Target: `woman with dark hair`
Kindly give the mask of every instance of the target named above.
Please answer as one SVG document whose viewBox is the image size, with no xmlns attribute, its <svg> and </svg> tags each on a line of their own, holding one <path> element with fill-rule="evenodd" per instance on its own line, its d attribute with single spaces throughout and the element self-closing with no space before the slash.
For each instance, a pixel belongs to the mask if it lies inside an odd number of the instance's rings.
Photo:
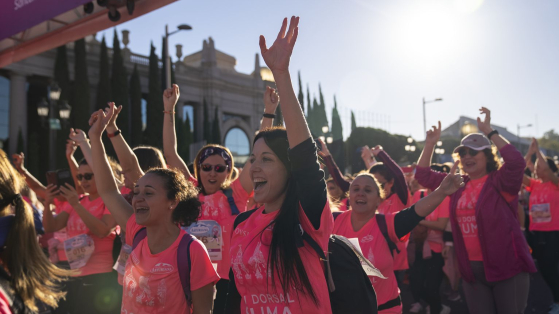
<svg viewBox="0 0 559 314">
<path fill-rule="evenodd" d="M 418 227 L 413 230 L 414 233 L 418 232 L 424 236 L 423 241 L 415 241 L 415 252 L 414 261 L 410 268 L 410 288 L 416 302 L 411 305 L 410 313 L 419 313 L 422 308 L 420 301 L 422 299 L 427 302 L 430 310 L 434 313 L 450 313 L 450 309 L 447 305 L 442 305 L 439 290 L 444 276 L 443 267 L 445 262 L 442 255 L 443 247 L 443 233 L 449 220 L 449 197 L 446 197 L 442 203 L 430 214 L 421 221 Z M 429 189 L 420 189 L 414 193 L 411 203 L 415 204 L 420 200 L 433 192 Z M 447 165 L 433 164 L 429 167 L 435 171 L 448 174 L 452 171 Z"/>
<path fill-rule="evenodd" d="M 535 154 L 536 156 L 535 171 L 538 179 L 533 179 L 524 175 L 524 184 L 530 192 L 529 203 L 530 224 L 529 226 L 531 242 L 531 246 L 533 250 L 533 255 L 537 262 L 541 273 L 552 293 L 554 302 L 550 307 L 549 313 L 555 314 L 559 312 L 559 187 L 558 168 L 554 161 L 550 158 L 543 155 L 539 148 L 537 140 L 534 137 L 526 157 L 528 160 Z"/>
<path fill-rule="evenodd" d="M 199 199 L 202 203 L 200 220 L 209 220 L 221 227 L 222 233 L 222 246 L 221 259 L 218 257 L 213 259 L 217 264 L 217 271 L 221 279 L 216 286 L 217 292 L 214 304 L 214 312 L 219 314 L 223 313 L 226 297 L 229 277 L 230 261 L 229 255 L 231 232 L 236 214 L 246 211 L 247 201 L 252 193 L 253 187 L 248 170 L 242 171 L 237 180 L 233 179 L 235 165 L 233 156 L 229 149 L 221 145 L 211 144 L 205 146 L 198 152 L 194 161 L 194 174 L 191 173 L 182 158 L 178 155 L 175 130 L 175 107 L 181 94 L 177 85 L 172 87 L 164 91 L 163 100 L 165 111 L 163 126 L 163 145 L 165 157 L 170 167 L 179 170 L 200 190 Z M 279 99 L 272 88 L 267 87 L 264 97 L 265 111 L 261 127 L 271 126 Z"/>
<path fill-rule="evenodd" d="M 40 304 L 45 304 L 52 307 L 56 307 L 59 300 L 64 297 L 65 293 L 60 291 L 59 284 L 73 273 L 59 268 L 52 264 L 44 254 L 37 241 L 32 208 L 25 202 L 20 194 L 25 184 L 23 179 L 10 164 L 8 157 L 4 151 L 0 149 L 0 313 L 27 313 L 38 312 Z"/>
<path fill-rule="evenodd" d="M 183 175 L 173 170 L 159 168 L 151 169 L 139 179 L 134 188 L 134 195 L 131 206 L 120 193 L 110 169 L 101 138 L 102 134 L 114 113 L 114 106 L 110 106 L 104 113 L 101 109 L 92 118 L 89 133 L 91 140 L 92 154 L 95 161 L 93 168 L 99 184 L 99 193 L 110 211 L 126 236 L 126 243 L 133 248 L 125 267 L 122 313 L 153 313 L 159 310 L 169 313 L 211 313 L 214 285 L 219 278 L 212 265 L 205 247 L 200 241 L 194 240 L 183 250 L 188 250 L 189 270 L 187 274 L 189 285 L 187 295 L 179 269 L 188 265 L 178 265 L 178 251 L 184 238 L 189 236 L 179 227 L 189 225 L 196 221 L 201 209 L 196 190 L 191 183 L 187 182 Z"/>
<path fill-rule="evenodd" d="M 263 59 L 272 72 L 281 98 L 281 107 L 287 129 L 277 128 L 262 131 L 256 135 L 250 157 L 250 170 L 246 169 L 243 173 L 248 172 L 254 184 L 254 200 L 262 206 L 252 211 L 240 214 L 235 221 L 237 225 L 231 238 L 231 271 L 226 313 L 331 313 L 328 289 L 319 257 L 311 247 L 302 238 L 302 232 L 306 232 L 326 251 L 333 224 L 333 219 L 328 205 L 324 175 L 317 161 L 317 148 L 308 129 L 305 118 L 293 89 L 289 72 L 289 61 L 298 33 L 299 17 L 292 17 L 289 26 L 286 18 L 273 45 L 267 49 L 264 37 L 260 36 L 260 46 Z"/>
<path fill-rule="evenodd" d="M 529 288 L 529 273 L 536 271 L 527 243 L 519 226 L 517 214 L 518 196 L 522 183 L 525 161 L 520 153 L 490 125 L 490 111 L 483 107 L 479 111 L 486 116 L 484 121 L 478 118 L 478 128 L 484 134 L 470 134 L 463 138 L 460 145 L 454 151 L 460 163 L 466 185 L 451 196 L 449 211 L 455 250 L 461 275 L 464 280 L 463 287 L 470 313 L 523 313 L 526 306 Z M 415 177 L 422 186 L 433 189 L 441 182 L 445 174 L 433 171 L 429 167 L 434 148 L 440 137 L 441 128 L 440 125 L 427 132 L 425 146 L 419 159 Z M 499 167 L 498 156 L 493 152 L 491 140 L 499 151 L 505 163 Z"/>
<path fill-rule="evenodd" d="M 64 240 L 64 247 L 70 268 L 78 271 L 78 275 L 74 277 L 67 284 L 69 313 L 118 313 L 121 296 L 121 291 L 116 284 L 117 277 L 113 269 L 113 245 L 116 235 L 116 221 L 106 207 L 98 192 L 96 180 L 91 167 L 84 158 L 79 164 L 77 180 L 87 195 L 78 195 L 74 187 L 68 184 L 58 187 L 54 185 L 48 185 L 44 202 L 43 223 L 46 232 L 53 232 L 66 228 L 68 239 Z M 64 206 L 59 214 L 53 215 L 50 209 L 55 197 L 59 193 L 68 201 L 68 206 Z"/>
<path fill-rule="evenodd" d="M 382 202 L 378 208 L 379 213 L 384 215 L 401 211 L 408 206 L 409 196 L 408 188 L 403 171 L 390 157 L 381 146 L 378 145 L 370 150 L 372 155 L 380 161 L 375 163 L 369 170 L 378 182 L 385 195 Z M 400 287 L 402 286 L 405 270 L 409 269 L 407 250 L 408 240 L 397 243 L 399 253 L 395 253 L 394 260 L 394 270 Z"/>
</svg>

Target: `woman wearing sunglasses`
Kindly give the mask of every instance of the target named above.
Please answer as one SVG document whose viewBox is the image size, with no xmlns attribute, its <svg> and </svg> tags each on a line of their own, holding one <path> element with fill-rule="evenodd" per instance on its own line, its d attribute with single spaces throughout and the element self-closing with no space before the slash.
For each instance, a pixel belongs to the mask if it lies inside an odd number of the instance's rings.
<svg viewBox="0 0 559 314">
<path fill-rule="evenodd" d="M 163 95 L 165 114 L 163 128 L 163 141 L 164 154 L 170 168 L 179 169 L 194 185 L 200 189 L 199 198 L 202 204 L 199 220 L 209 220 L 214 221 L 222 228 L 222 260 L 214 260 L 217 264 L 217 271 L 221 279 L 216 286 L 217 292 L 214 307 L 214 313 L 223 313 L 229 279 L 230 259 L 229 255 L 231 232 L 236 214 L 246 211 L 247 202 L 253 190 L 253 186 L 248 169 L 243 170 L 237 179 L 233 180 L 234 159 L 229 149 L 221 145 L 211 144 L 205 146 L 198 152 L 194 161 L 194 174 L 191 174 L 182 158 L 178 155 L 177 150 L 175 128 L 175 107 L 180 95 L 179 87 L 175 85 L 169 89 L 165 90 Z M 274 114 L 279 101 L 278 95 L 268 86 L 264 96 L 265 108 L 261 129 L 272 125 Z M 232 196 L 236 208 L 232 208 L 230 201 Z"/>
<path fill-rule="evenodd" d="M 49 185 L 46 190 L 45 207 L 43 214 L 43 224 L 46 232 L 53 232 L 66 228 L 67 232 L 67 239 L 63 243 L 70 268 L 78 271 L 78 275 L 67 283 L 67 300 L 70 313 L 119 313 L 122 291 L 117 282 L 116 272 L 113 271 L 113 245 L 116 235 L 116 221 L 105 206 L 98 192 L 94 175 L 91 166 L 83 159 L 79 164 L 77 179 L 86 194 L 78 195 L 75 188 L 68 184 L 58 187 L 54 185 Z M 66 199 L 69 205 L 64 207 L 56 217 L 49 209 L 58 192 Z"/>
<path fill-rule="evenodd" d="M 461 275 L 464 279 L 463 286 L 470 313 L 523 313 L 527 303 L 530 279 L 528 274 L 536 270 L 523 234 L 519 226 L 517 215 L 518 194 L 522 184 L 524 169 L 526 164 L 522 155 L 490 125 L 490 111 L 483 107 L 479 111 L 486 116 L 483 121 L 478 117 L 478 129 L 484 134 L 470 134 L 463 138 L 460 145 L 453 151 L 460 163 L 466 185 L 451 196 L 449 211 L 455 250 Z M 436 188 L 446 175 L 429 169 L 433 152 L 441 132 L 440 121 L 438 126 L 427 132 L 425 146 L 419 159 L 415 177 L 422 186 L 431 189 Z M 505 162 L 501 166 L 492 142 Z"/>
</svg>

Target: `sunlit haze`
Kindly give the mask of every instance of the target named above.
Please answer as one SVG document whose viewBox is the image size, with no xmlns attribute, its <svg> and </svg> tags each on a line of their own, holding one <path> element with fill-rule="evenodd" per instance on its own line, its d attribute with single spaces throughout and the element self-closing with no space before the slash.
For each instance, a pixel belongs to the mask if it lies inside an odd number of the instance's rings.
<svg viewBox="0 0 559 314">
<path fill-rule="evenodd" d="M 300 15 L 299 36 L 291 62 L 293 81 L 297 93 L 297 71 L 301 72 L 306 100 L 306 85 L 310 86 L 311 95 L 318 97 L 318 83 L 322 86 L 329 116 L 335 93 L 341 113 L 345 136 L 350 135 L 349 109 L 356 111 L 358 126 L 380 127 L 390 132 L 412 136 L 418 140 L 423 140 L 422 99 L 444 98 L 442 102 L 427 103 L 427 123 L 432 126 L 440 118 L 444 128 L 456 121 L 460 115 L 476 117 L 480 106 L 488 106 L 493 111 L 493 123 L 506 127 L 516 135 L 517 125 L 535 125 L 521 130 L 521 136 L 540 136 L 546 131 L 559 128 L 559 110 L 557 104 L 559 97 L 559 38 L 556 33 L 559 28 L 559 1 L 479 0 L 413 1 L 394 0 L 294 1 L 191 1 L 181 0 L 149 14 L 118 26 L 117 30 L 129 29 L 130 33 L 130 50 L 147 55 L 152 40 L 159 55 L 165 24 L 172 30 L 179 24 L 190 24 L 194 30 L 173 35 L 170 40 L 170 53 L 174 59 L 175 44 L 182 43 L 184 56 L 202 49 L 203 38 L 213 37 L 217 49 L 237 58 L 236 71 L 250 74 L 254 68 L 254 55 L 259 52 L 258 35 L 263 34 L 271 45 L 284 16 Z M 108 30 L 96 36 L 105 35 L 110 46 L 114 31 Z"/>
</svg>

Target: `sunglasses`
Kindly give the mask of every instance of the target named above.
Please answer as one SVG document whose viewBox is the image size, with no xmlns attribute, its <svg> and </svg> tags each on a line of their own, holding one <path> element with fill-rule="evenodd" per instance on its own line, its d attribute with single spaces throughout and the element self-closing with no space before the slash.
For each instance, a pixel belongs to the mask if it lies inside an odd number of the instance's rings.
<svg viewBox="0 0 559 314">
<path fill-rule="evenodd" d="M 209 172 L 213 169 L 218 173 L 222 173 L 226 171 L 228 167 L 229 166 L 223 165 L 215 165 L 215 166 L 207 164 L 202 164 L 200 168 L 201 168 L 201 170 L 205 172 Z"/>
<path fill-rule="evenodd" d="M 459 150 L 458 151 L 458 155 L 462 158 L 466 156 L 467 154 L 472 157 L 476 156 L 480 151 L 475 150 L 471 149 L 464 148 Z"/>
<path fill-rule="evenodd" d="M 94 174 L 92 173 L 84 173 L 86 174 L 81 175 L 83 174 L 79 174 L 75 177 L 79 180 L 77 181 L 82 181 L 82 179 L 86 179 L 84 180 L 88 181 L 92 179 Z"/>
</svg>

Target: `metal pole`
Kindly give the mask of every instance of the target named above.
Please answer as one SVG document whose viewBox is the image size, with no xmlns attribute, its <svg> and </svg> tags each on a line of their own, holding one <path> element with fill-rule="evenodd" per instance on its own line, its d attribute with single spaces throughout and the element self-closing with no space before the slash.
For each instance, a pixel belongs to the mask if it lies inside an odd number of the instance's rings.
<svg viewBox="0 0 559 314">
<path fill-rule="evenodd" d="M 426 101 L 425 103 L 425 98 L 423 98 L 423 114 L 424 130 L 424 137 L 426 134 L 426 111 L 425 107 Z"/>
<path fill-rule="evenodd" d="M 51 119 L 55 119 L 55 109 L 54 102 L 51 100 L 49 103 L 49 119 L 48 123 L 49 133 L 49 170 L 56 170 L 56 130 L 53 129 L 50 124 Z"/>
<path fill-rule="evenodd" d="M 165 34 L 164 43 L 165 47 L 164 48 L 165 52 L 164 54 L 164 58 L 165 76 L 166 74 L 165 80 L 165 84 L 166 88 L 170 88 L 171 86 L 171 68 L 169 56 L 169 52 L 168 37 L 169 39 L 168 25 L 166 25 L 165 28 Z"/>
</svg>

